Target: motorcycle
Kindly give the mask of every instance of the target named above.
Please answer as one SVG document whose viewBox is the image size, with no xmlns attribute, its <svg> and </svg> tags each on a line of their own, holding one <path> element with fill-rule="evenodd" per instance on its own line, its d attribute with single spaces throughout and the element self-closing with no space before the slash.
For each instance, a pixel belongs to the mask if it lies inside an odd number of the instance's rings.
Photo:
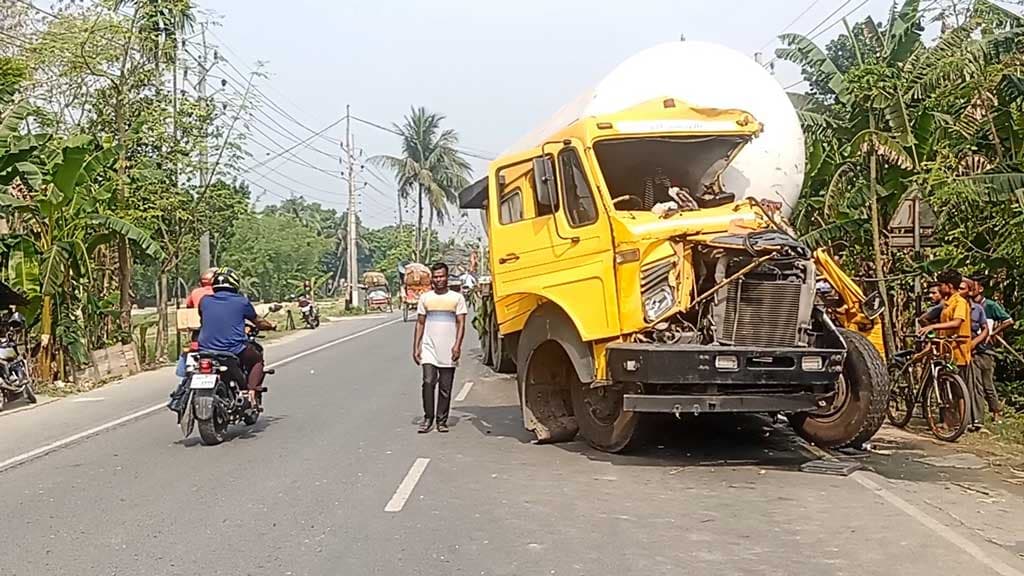
<svg viewBox="0 0 1024 576">
<path fill-rule="evenodd" d="M 320 325 L 320 320 L 319 311 L 316 305 L 308 298 L 304 297 L 300 297 L 298 301 L 299 310 L 302 316 L 302 318 L 308 328 L 315 329 Z"/>
<path fill-rule="evenodd" d="M 37 401 L 28 372 L 27 365 L 18 348 L 18 337 L 24 327 L 24 319 L 19 313 L 15 312 L 5 322 L 3 335 L 0 339 L 0 407 L 23 396 L 31 405 Z"/>
<path fill-rule="evenodd" d="M 256 392 L 254 406 L 247 393 L 247 373 L 242 368 L 238 357 L 230 353 L 214 351 L 194 350 L 186 354 L 185 399 L 179 425 L 185 438 L 190 436 L 194 428 L 198 428 L 200 439 L 204 445 L 217 445 L 225 440 L 225 433 L 229 425 L 239 422 L 249 426 L 256 424 L 263 409 L 261 396 L 269 390 L 265 386 Z M 257 342 L 259 330 L 256 324 L 246 321 L 246 329 L 250 343 L 263 350 Z M 276 371 L 264 368 L 264 375 L 272 375 Z"/>
</svg>

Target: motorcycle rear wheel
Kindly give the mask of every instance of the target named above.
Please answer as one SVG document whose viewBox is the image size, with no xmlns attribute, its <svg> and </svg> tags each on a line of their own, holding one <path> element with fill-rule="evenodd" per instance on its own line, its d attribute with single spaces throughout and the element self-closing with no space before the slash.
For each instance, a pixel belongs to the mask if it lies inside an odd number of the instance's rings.
<svg viewBox="0 0 1024 576">
<path fill-rule="evenodd" d="M 37 403 L 37 398 L 32 388 L 31 383 L 27 383 L 24 388 L 23 393 L 25 398 L 28 403 L 33 404 Z"/>
<path fill-rule="evenodd" d="M 227 424 L 226 420 L 215 411 L 213 417 L 207 420 L 197 420 L 197 426 L 201 440 L 204 445 L 211 446 L 218 445 L 224 441 Z"/>
</svg>

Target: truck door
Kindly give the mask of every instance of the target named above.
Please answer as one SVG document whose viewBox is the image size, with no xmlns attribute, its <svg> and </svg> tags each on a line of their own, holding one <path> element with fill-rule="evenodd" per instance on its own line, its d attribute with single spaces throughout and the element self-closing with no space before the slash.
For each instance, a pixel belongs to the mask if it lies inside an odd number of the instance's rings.
<svg viewBox="0 0 1024 576">
<path fill-rule="evenodd" d="M 498 303 L 498 320 L 504 324 L 530 312 L 535 305 L 535 296 L 550 300 L 562 307 L 574 321 L 584 340 L 615 336 L 619 334 L 614 281 L 614 260 L 609 224 L 593 187 L 579 145 L 547 145 L 544 155 L 498 171 L 493 187 L 499 209 L 492 211 L 491 251 L 494 288 Z M 521 221 L 509 222 L 518 214 L 515 207 L 521 200 L 523 205 Z M 510 297 L 517 294 L 526 296 L 522 300 Z"/>
</svg>

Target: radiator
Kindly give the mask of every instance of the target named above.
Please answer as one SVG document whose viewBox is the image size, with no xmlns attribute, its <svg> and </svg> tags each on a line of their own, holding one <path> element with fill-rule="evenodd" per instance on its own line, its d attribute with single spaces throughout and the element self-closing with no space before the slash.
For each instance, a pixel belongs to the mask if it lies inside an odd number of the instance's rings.
<svg viewBox="0 0 1024 576">
<path fill-rule="evenodd" d="M 731 283 L 727 288 L 724 317 L 718 327 L 718 341 L 740 346 L 773 347 L 791 347 L 800 345 L 801 297 L 803 286 L 796 282 L 777 282 L 740 279 Z"/>
</svg>

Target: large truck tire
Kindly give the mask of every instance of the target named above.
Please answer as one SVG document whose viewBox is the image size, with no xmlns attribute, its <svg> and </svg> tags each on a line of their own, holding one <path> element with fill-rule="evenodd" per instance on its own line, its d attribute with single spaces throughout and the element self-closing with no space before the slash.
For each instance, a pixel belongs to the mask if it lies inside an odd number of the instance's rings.
<svg viewBox="0 0 1024 576">
<path fill-rule="evenodd" d="M 573 409 L 580 434 L 590 446 L 598 450 L 611 453 L 621 452 L 641 441 L 640 426 L 642 415 L 636 412 L 626 412 L 622 410 L 624 390 L 618 386 L 607 385 L 594 388 L 589 384 L 581 383 L 572 370 L 571 390 Z"/>
<path fill-rule="evenodd" d="M 847 446 L 860 447 L 878 431 L 885 419 L 890 390 L 889 376 L 882 358 L 868 339 L 856 332 L 840 329 L 840 333 L 847 346 L 847 352 L 836 400 L 832 405 L 818 412 L 798 413 L 789 416 L 790 422 L 797 434 L 809 442 L 824 448 L 835 448 Z"/>
</svg>

